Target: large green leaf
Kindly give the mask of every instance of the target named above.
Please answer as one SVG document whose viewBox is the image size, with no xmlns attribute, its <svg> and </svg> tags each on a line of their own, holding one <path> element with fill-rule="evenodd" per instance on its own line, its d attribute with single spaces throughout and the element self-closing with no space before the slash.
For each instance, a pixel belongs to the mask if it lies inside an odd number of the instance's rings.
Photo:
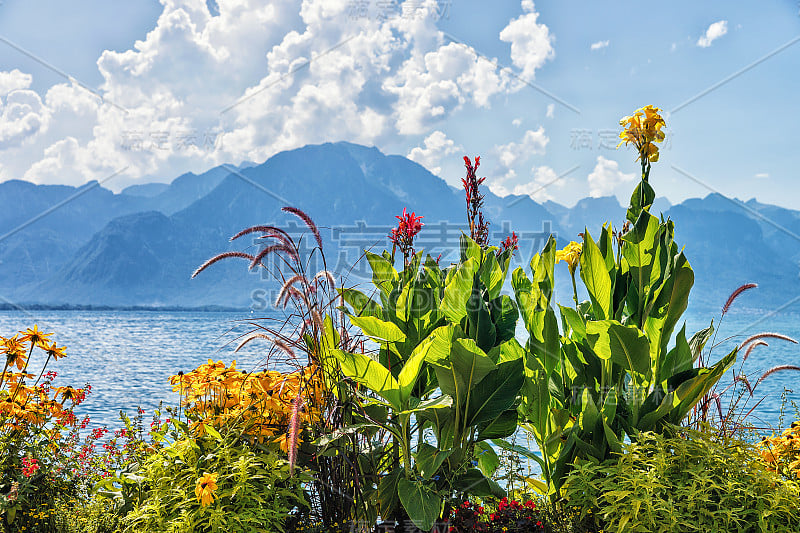
<svg viewBox="0 0 800 533">
<path fill-rule="evenodd" d="M 387 517 L 392 516 L 399 504 L 398 491 L 398 482 L 403 479 L 404 469 L 398 468 L 392 471 L 388 474 L 382 477 L 378 485 L 378 505 L 380 514 Z"/>
<path fill-rule="evenodd" d="M 468 236 L 463 233 L 460 236 L 460 259 L 462 263 L 467 261 L 469 259 L 473 259 L 476 263 L 480 263 L 483 256 L 483 252 L 480 245 Z"/>
<path fill-rule="evenodd" d="M 436 472 L 442 464 L 452 453 L 453 449 L 442 450 L 427 443 L 422 442 L 419 446 L 415 459 L 415 463 L 421 477 L 426 480 L 430 479 Z"/>
<path fill-rule="evenodd" d="M 643 404 L 642 408 L 639 412 L 640 417 L 638 421 L 633 421 L 634 427 L 640 431 L 652 431 L 661 420 L 671 414 L 675 401 L 675 395 L 674 391 L 666 392 L 659 387 L 651 393 Z"/>
<path fill-rule="evenodd" d="M 497 298 L 500 294 L 505 277 L 505 273 L 499 264 L 494 253 L 487 253 L 485 258 L 480 268 L 480 278 L 489 293 L 489 299 Z"/>
<path fill-rule="evenodd" d="M 693 368 L 694 362 L 690 346 L 685 337 L 685 324 L 676 336 L 675 346 L 667 353 L 657 371 L 655 379 L 655 383 L 661 383 L 672 376 Z"/>
<path fill-rule="evenodd" d="M 540 340 L 544 338 L 543 330 L 544 326 L 545 314 L 549 306 L 549 301 L 552 294 L 556 241 L 551 235 L 542 253 L 534 256 L 530 262 L 532 278 L 528 278 L 522 269 L 518 267 L 512 274 L 512 286 L 514 290 L 516 300 L 526 328 L 529 333 Z"/>
<path fill-rule="evenodd" d="M 535 437 L 540 444 L 547 437 L 547 423 L 551 402 L 551 396 L 548 384 L 548 378 L 541 361 L 528 351 L 523 360 L 525 364 L 524 370 L 525 376 L 521 392 L 522 400 L 518 410 L 522 418 L 529 421 Z"/>
<path fill-rule="evenodd" d="M 350 320 L 355 326 L 359 328 L 368 336 L 378 341 L 393 342 L 400 342 L 405 341 L 406 335 L 395 323 L 381 320 L 373 316 L 366 316 L 358 317 L 350 315 Z"/>
<path fill-rule="evenodd" d="M 492 496 L 500 498 L 506 495 L 504 490 L 493 480 L 487 477 L 478 469 L 472 468 L 457 477 L 453 484 L 455 489 L 460 492 L 480 497 L 485 497 Z"/>
<path fill-rule="evenodd" d="M 670 416 L 670 422 L 674 424 L 679 424 L 692 408 L 714 385 L 729 368 L 735 363 L 738 351 L 737 347 L 711 367 L 699 369 L 697 375 L 679 384 L 674 390 L 677 404 Z M 672 385 L 677 384 L 673 380 Z"/>
<path fill-rule="evenodd" d="M 637 373 L 649 379 L 651 370 L 649 342 L 646 336 L 635 326 L 624 326 L 615 320 L 605 320 L 601 321 L 591 321 L 586 324 L 586 333 L 587 339 L 592 349 L 601 359 L 610 360 L 620 365 L 626 370 Z"/>
<path fill-rule="evenodd" d="M 411 402 L 411 408 L 402 411 L 398 414 L 409 415 L 414 414 L 418 416 L 428 417 L 430 419 L 433 412 L 437 410 L 447 409 L 451 407 L 453 402 L 451 397 L 447 395 L 442 395 L 437 397 L 419 401 L 415 399 Z"/>
<path fill-rule="evenodd" d="M 470 258 L 465 262 L 460 264 L 444 289 L 444 296 L 441 303 L 441 310 L 448 319 L 453 323 L 458 324 L 467 313 L 467 304 L 472 293 L 473 281 L 478 268 L 478 263 L 474 258 Z"/>
<path fill-rule="evenodd" d="M 559 305 L 563 321 L 573 333 L 572 338 L 579 341 L 584 339 L 586 335 L 586 326 L 584 320 L 574 308 Z"/>
<path fill-rule="evenodd" d="M 403 403 L 399 385 L 388 369 L 365 354 L 357 353 L 351 353 L 340 350 L 333 351 L 340 364 L 340 368 L 345 375 L 355 380 L 381 396 L 396 410 L 401 411 Z"/>
<path fill-rule="evenodd" d="M 469 394 L 467 417 L 467 425 L 474 425 L 488 420 L 492 420 L 498 417 L 512 406 L 524 381 L 523 359 L 517 359 L 498 364 L 495 370 L 490 372 L 472 388 Z"/>
<path fill-rule="evenodd" d="M 496 330 L 496 342 L 501 343 L 505 342 L 515 337 L 517 320 L 519 317 L 519 311 L 514 301 L 507 295 L 502 295 L 490 302 L 491 319 L 494 323 Z"/>
<path fill-rule="evenodd" d="M 406 403 L 410 397 L 422 369 L 427 353 L 424 349 L 422 350 L 416 349 L 403 366 L 397 378 L 400 393 L 400 397 L 402 404 Z"/>
<path fill-rule="evenodd" d="M 468 392 L 488 374 L 497 367 L 492 361 L 476 344 L 472 339 L 458 339 L 453 342 L 451 348 L 449 368 L 436 366 L 436 372 L 440 387 L 443 392 L 463 402 Z"/>
<path fill-rule="evenodd" d="M 478 467 L 485 476 L 489 478 L 493 476 L 500 464 L 500 460 L 497 454 L 489 443 L 484 441 L 482 442 L 477 442 L 474 446 L 474 453 L 478 463 Z"/>
<path fill-rule="evenodd" d="M 514 434 L 518 426 L 518 414 L 516 409 L 510 409 L 500 414 L 497 418 L 478 424 L 477 431 L 476 441 L 505 438 Z"/>
<path fill-rule="evenodd" d="M 496 363 L 499 363 L 524 358 L 525 350 L 514 337 L 511 339 L 493 348 L 488 354 L 491 359 Z"/>
<path fill-rule="evenodd" d="M 401 502 L 406 512 L 416 527 L 424 531 L 428 531 L 432 528 L 434 523 L 439 517 L 441 511 L 442 501 L 441 499 L 430 486 L 423 482 L 401 478 L 397 484 L 398 494 Z"/>
<path fill-rule="evenodd" d="M 490 312 L 482 297 L 480 284 L 477 279 L 473 286 L 472 292 L 467 304 L 467 313 L 466 332 L 469 337 L 475 340 L 477 344 L 482 350 L 487 351 L 491 349 L 495 344 L 496 338 L 496 329 L 492 321 Z"/>
<path fill-rule="evenodd" d="M 699 358 L 706 343 L 712 336 L 715 330 L 712 319 L 711 325 L 707 328 L 698 331 L 694 334 L 692 336 L 688 343 L 690 349 L 692 365 L 699 359 Z"/>
<path fill-rule="evenodd" d="M 592 301 L 595 317 L 602 320 L 612 317 L 611 303 L 612 291 L 611 279 L 603 255 L 587 230 L 584 234 L 584 242 L 580 258 L 580 275 L 583 280 Z"/>
<path fill-rule="evenodd" d="M 655 199 L 655 192 L 652 187 L 648 182 L 641 180 L 632 194 L 629 207 L 626 214 L 626 219 L 632 223 L 635 222 L 642 212 L 649 209 L 652 205 Z"/>
<path fill-rule="evenodd" d="M 622 255 L 625 260 L 627 269 L 630 273 L 635 292 L 631 292 L 629 287 L 629 297 L 633 294 L 637 295 L 635 301 L 629 301 L 630 308 L 636 313 L 635 318 L 640 322 L 644 317 L 638 316 L 644 309 L 644 301 L 651 285 L 651 274 L 655 263 L 656 239 L 659 228 L 658 219 L 646 212 L 642 212 L 630 231 L 623 236 Z"/>
<path fill-rule="evenodd" d="M 455 329 L 453 325 L 448 324 L 437 328 L 424 340 L 420 344 L 415 350 L 420 350 L 425 352 L 426 356 L 426 361 L 431 364 L 441 366 L 449 366 L 450 355 Z"/>
<path fill-rule="evenodd" d="M 584 434 L 593 432 L 600 418 L 600 413 L 594 401 L 587 388 L 582 390 L 581 403 L 581 411 L 578 420 L 579 426 Z"/>
<path fill-rule="evenodd" d="M 379 255 L 366 251 L 365 254 L 373 273 L 372 280 L 374 285 L 382 292 L 385 297 L 388 297 L 393 287 L 393 283 L 399 280 L 399 275 L 391 263 L 385 258 Z"/>
<path fill-rule="evenodd" d="M 537 335 L 532 335 L 529 339 L 528 348 L 542 363 L 548 376 L 552 376 L 559 365 L 561 352 L 560 347 L 560 337 L 558 329 L 558 321 L 552 307 L 548 307 L 545 312 L 541 315 L 541 328 Z"/>
<path fill-rule="evenodd" d="M 415 410 L 418 421 L 429 423 L 434 431 L 437 441 L 438 446 L 443 449 L 453 446 L 453 441 L 455 429 L 455 419 L 453 406 L 448 408 L 420 409 Z"/>
<path fill-rule="evenodd" d="M 682 253 L 676 259 L 676 264 L 661 288 L 648 316 L 644 323 L 644 330 L 650 341 L 651 357 L 656 366 L 660 366 L 660 362 L 666 352 L 667 346 L 678 321 L 688 305 L 689 294 L 694 282 L 694 274 L 685 257 Z"/>
<path fill-rule="evenodd" d="M 352 288 L 339 288 L 338 291 L 342 296 L 345 302 L 350 305 L 353 311 L 352 315 L 359 316 L 372 316 L 383 320 L 383 312 L 379 304 L 374 301 L 360 291 Z"/>
</svg>

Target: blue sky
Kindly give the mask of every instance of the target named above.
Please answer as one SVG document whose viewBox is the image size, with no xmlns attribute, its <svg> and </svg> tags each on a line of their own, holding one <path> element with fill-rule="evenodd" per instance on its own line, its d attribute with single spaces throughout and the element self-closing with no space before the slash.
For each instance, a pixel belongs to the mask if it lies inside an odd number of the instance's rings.
<svg viewBox="0 0 800 533">
<path fill-rule="evenodd" d="M 583 197 L 615 194 L 625 201 L 638 169 L 631 151 L 611 149 L 619 118 L 648 103 L 664 108 L 669 136 L 651 176 L 657 192 L 675 202 L 714 191 L 800 209 L 800 194 L 794 184 L 798 159 L 795 130 L 800 113 L 800 6 L 796 1 L 734 2 L 676 2 L 646 5 L 640 2 L 532 1 L 494 3 L 462 0 L 306 0 L 302 2 L 219 1 L 209 7 L 203 0 L 106 1 L 2 0 L 0 14 L 0 179 L 20 178 L 36 182 L 79 184 L 95 178 L 114 190 L 142 181 L 168 181 L 186 171 L 201 171 L 222 162 L 263 161 L 276 152 L 310 143 L 344 140 L 377 146 L 385 152 L 409 156 L 455 185 L 463 173 L 461 155 L 481 155 L 488 185 L 498 194 L 527 193 L 540 201 L 551 199 L 569 205 Z"/>
</svg>

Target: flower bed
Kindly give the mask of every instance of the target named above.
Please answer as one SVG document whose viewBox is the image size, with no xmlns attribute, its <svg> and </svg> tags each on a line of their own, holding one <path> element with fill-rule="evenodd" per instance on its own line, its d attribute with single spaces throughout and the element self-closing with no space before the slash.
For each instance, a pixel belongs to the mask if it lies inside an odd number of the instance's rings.
<svg viewBox="0 0 800 533">
<path fill-rule="evenodd" d="M 722 394 L 750 394 L 770 374 L 800 368 L 781 364 L 769 370 L 753 385 L 739 372 L 725 389 L 716 390 L 721 377 L 766 337 L 785 337 L 771 333 L 753 336 L 711 363 L 713 325 L 690 336 L 677 328 L 694 282 L 692 267 L 674 237 L 674 224 L 649 212 L 656 195 L 649 181 L 666 125 L 657 108 L 648 105 L 622 120 L 621 144 L 634 145 L 642 174 L 620 229 L 608 224 L 559 250 L 553 235 L 526 268 L 510 269 L 519 242 L 515 232 L 493 247 L 483 211 L 479 158 L 464 158 L 466 206 L 470 235 L 461 235 L 459 260 L 450 266 L 414 247 L 424 218 L 404 209 L 389 237 L 391 251 L 364 254 L 372 272 L 371 288 L 351 287 L 326 270 L 311 273 L 298 241 L 276 225 L 249 227 L 231 238 L 258 237 L 263 245 L 257 253 L 227 252 L 207 260 L 194 276 L 224 259 L 245 259 L 250 268 L 264 268 L 268 256 L 283 264 L 276 306 L 287 314 L 283 323 L 256 322 L 239 343 L 265 342 L 268 368 L 291 368 L 287 371 L 242 372 L 235 365 L 212 361 L 170 379 L 180 404 L 155 413 L 149 431 L 143 427 L 141 411 L 113 434 L 102 428 L 83 438 L 73 410 L 92 389 L 55 385 L 56 372 L 44 370 L 66 353 L 35 327 L 3 341 L 5 365 L 0 381 L 0 476 L 2 527 L 8 531 L 243 531 L 384 531 L 512 532 L 778 530 L 800 530 L 798 507 L 798 425 L 765 439 L 757 450 L 740 440 L 748 427 L 735 402 L 723 413 Z M 572 307 L 554 301 L 555 271 L 563 261 L 572 283 Z M 310 216 L 296 208 L 283 208 L 306 225 L 316 253 L 324 258 L 322 237 Z M 25 372 L 36 347 L 47 358 L 38 377 Z M 537 454 L 513 440 L 520 432 L 536 443 Z M 541 477 L 520 466 L 519 457 L 539 464 Z M 746 283 L 723 306 L 723 316 L 741 293 L 755 287 Z M 528 336 L 516 338 L 520 319 Z"/>
</svg>

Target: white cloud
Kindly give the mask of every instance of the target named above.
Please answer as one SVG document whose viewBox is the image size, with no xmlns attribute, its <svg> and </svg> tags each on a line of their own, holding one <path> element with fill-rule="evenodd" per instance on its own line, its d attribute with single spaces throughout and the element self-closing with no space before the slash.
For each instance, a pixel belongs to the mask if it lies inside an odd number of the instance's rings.
<svg viewBox="0 0 800 533">
<path fill-rule="evenodd" d="M 32 76 L 28 74 L 24 73 L 17 69 L 10 71 L 0 71 L 0 97 L 6 96 L 13 91 L 21 89 L 25 89 L 29 88 L 32 82 Z"/>
<path fill-rule="evenodd" d="M 533 180 L 523 184 L 516 185 L 513 190 L 513 194 L 519 195 L 526 194 L 536 201 L 540 203 L 554 198 L 550 193 L 552 187 L 563 187 L 565 183 L 563 180 L 559 180 L 558 176 L 554 170 L 547 166 L 538 166 L 531 169 Z"/>
<path fill-rule="evenodd" d="M 544 155 L 549 139 L 545 133 L 545 129 L 541 126 L 536 130 L 527 130 L 520 141 L 496 146 L 493 151 L 497 156 L 500 163 L 506 171 L 511 170 L 520 163 L 524 162 L 532 155 Z"/>
<path fill-rule="evenodd" d="M 606 41 L 598 41 L 590 45 L 590 49 L 593 51 L 602 49 L 609 46 L 610 42 L 609 40 L 604 40 Z"/>
<path fill-rule="evenodd" d="M 490 97 L 504 89 L 504 85 L 493 64 L 479 57 L 475 51 L 457 43 L 450 43 L 431 52 L 413 54 L 394 75 L 384 80 L 383 87 L 388 93 L 396 95 L 398 99 L 394 107 L 397 131 L 402 134 L 419 134 L 429 130 L 430 125 L 469 102 L 480 107 L 488 107 Z"/>
<path fill-rule="evenodd" d="M 516 180 L 518 173 L 518 167 L 524 163 L 533 155 L 544 155 L 550 139 L 546 134 L 544 129 L 541 125 L 537 130 L 526 130 L 519 141 L 495 146 L 491 151 L 493 156 L 492 161 L 495 165 L 490 174 L 495 177 L 487 184 L 494 193 L 500 196 L 504 196 L 512 192 L 510 183 Z"/>
<path fill-rule="evenodd" d="M 713 23 L 709 26 L 704 35 L 699 38 L 696 44 L 700 47 L 706 48 L 711 46 L 712 42 L 727 33 L 727 20 L 722 20 Z"/>
<path fill-rule="evenodd" d="M 19 71 L 0 72 L 0 152 L 4 174 L 42 182 L 82 183 L 90 179 L 102 179 L 126 166 L 131 169 L 108 185 L 117 189 L 142 176 L 172 177 L 187 171 L 198 171 L 223 162 L 261 161 L 281 150 L 319 142 L 342 140 L 378 145 L 403 136 L 429 135 L 424 141 L 438 142 L 433 133 L 454 113 L 463 108 L 488 108 L 495 97 L 522 88 L 469 46 L 446 41 L 436 26 L 437 0 L 414 1 L 414 17 L 353 18 L 350 0 L 295 0 L 275 3 L 261 0 L 217 0 L 219 15 L 210 13 L 204 0 L 162 0 L 163 9 L 154 27 L 128 50 L 103 52 L 96 64 L 104 80 L 98 91 L 102 99 L 70 83 L 56 84 L 41 96 L 29 90 L 32 76 Z M 532 1 L 522 0 L 523 15 L 509 22 L 500 37 L 510 45 L 513 64 L 529 79 L 554 53 L 549 28 L 540 22 Z M 421 158 L 437 149 L 425 143 L 417 154 Z M 205 143 L 206 136 L 215 138 L 223 131 L 222 143 Z"/>
<path fill-rule="evenodd" d="M 554 38 L 550 35 L 549 28 L 544 24 L 537 23 L 538 14 L 535 10 L 534 3 L 530 0 L 522 0 L 522 8 L 525 13 L 512 21 L 499 33 L 500 40 L 511 43 L 511 54 L 512 63 L 521 70 L 521 78 L 528 80 L 533 80 L 537 69 L 542 67 L 547 60 L 555 56 L 553 45 Z"/>
<path fill-rule="evenodd" d="M 13 82 L 21 79 L 12 80 L 0 78 L 0 83 L 6 82 L 6 89 L 11 89 L 4 98 L 0 97 L 0 151 L 19 146 L 33 139 L 47 123 L 49 114 L 38 94 L 33 91 L 21 88 L 21 84 Z"/>
<path fill-rule="evenodd" d="M 436 130 L 423 140 L 424 148 L 419 146 L 414 148 L 408 153 L 407 157 L 425 167 L 433 173 L 437 175 L 441 173 L 440 161 L 445 157 L 463 150 L 463 146 L 457 145 L 442 132 L 438 130 Z"/>
<path fill-rule="evenodd" d="M 618 162 L 598 156 L 596 165 L 592 172 L 588 175 L 589 191 L 590 196 L 595 197 L 606 196 L 613 193 L 615 188 L 620 184 L 632 181 L 635 178 L 633 173 L 627 174 L 620 171 Z"/>
<path fill-rule="evenodd" d="M 769 178 L 769 174 L 767 173 L 756 173 L 754 176 L 755 178 L 760 179 L 765 179 Z"/>
<path fill-rule="evenodd" d="M 554 118 L 554 113 L 555 105 L 552 103 L 547 105 L 546 112 L 546 117 L 551 119 Z"/>
<path fill-rule="evenodd" d="M 523 121 L 519 118 L 516 118 L 512 120 L 512 125 L 516 127 L 517 127 L 521 126 L 522 122 Z"/>
</svg>

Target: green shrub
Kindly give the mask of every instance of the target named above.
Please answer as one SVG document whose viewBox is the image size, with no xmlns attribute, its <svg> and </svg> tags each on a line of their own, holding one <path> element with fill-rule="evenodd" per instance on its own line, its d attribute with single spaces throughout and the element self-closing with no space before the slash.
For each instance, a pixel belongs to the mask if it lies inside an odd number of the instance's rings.
<svg viewBox="0 0 800 533">
<path fill-rule="evenodd" d="M 215 531 L 225 532 L 284 531 L 286 521 L 293 509 L 299 506 L 307 506 L 303 494 L 302 483 L 308 479 L 297 473 L 291 477 L 288 463 L 272 452 L 259 446 L 252 447 L 232 434 L 222 436 L 210 427 L 207 436 L 200 438 L 189 437 L 183 424 L 172 422 L 179 431 L 177 439 L 148 458 L 136 476 L 129 476 L 143 485 L 143 498 L 134 504 L 134 508 L 124 519 L 124 531 L 141 532 L 197 533 Z M 215 486 L 209 488 L 213 498 L 209 505 L 203 505 L 197 492 L 201 479 L 207 479 L 206 474 L 216 477 Z"/>
<path fill-rule="evenodd" d="M 54 506 L 52 532 L 65 533 L 115 533 L 119 531 L 120 515 L 119 510 L 114 501 L 105 498 L 79 499 L 58 500 Z"/>
<path fill-rule="evenodd" d="M 584 515 L 593 511 L 599 526 L 608 532 L 777 531 L 800 531 L 800 491 L 797 484 L 784 480 L 758 460 L 751 444 L 731 439 L 722 439 L 710 433 L 671 429 L 673 436 L 642 432 L 635 442 L 624 446 L 624 453 L 616 459 L 599 464 L 587 461 L 576 464 L 565 485 L 565 495 L 569 505 L 582 509 Z"/>
</svg>

